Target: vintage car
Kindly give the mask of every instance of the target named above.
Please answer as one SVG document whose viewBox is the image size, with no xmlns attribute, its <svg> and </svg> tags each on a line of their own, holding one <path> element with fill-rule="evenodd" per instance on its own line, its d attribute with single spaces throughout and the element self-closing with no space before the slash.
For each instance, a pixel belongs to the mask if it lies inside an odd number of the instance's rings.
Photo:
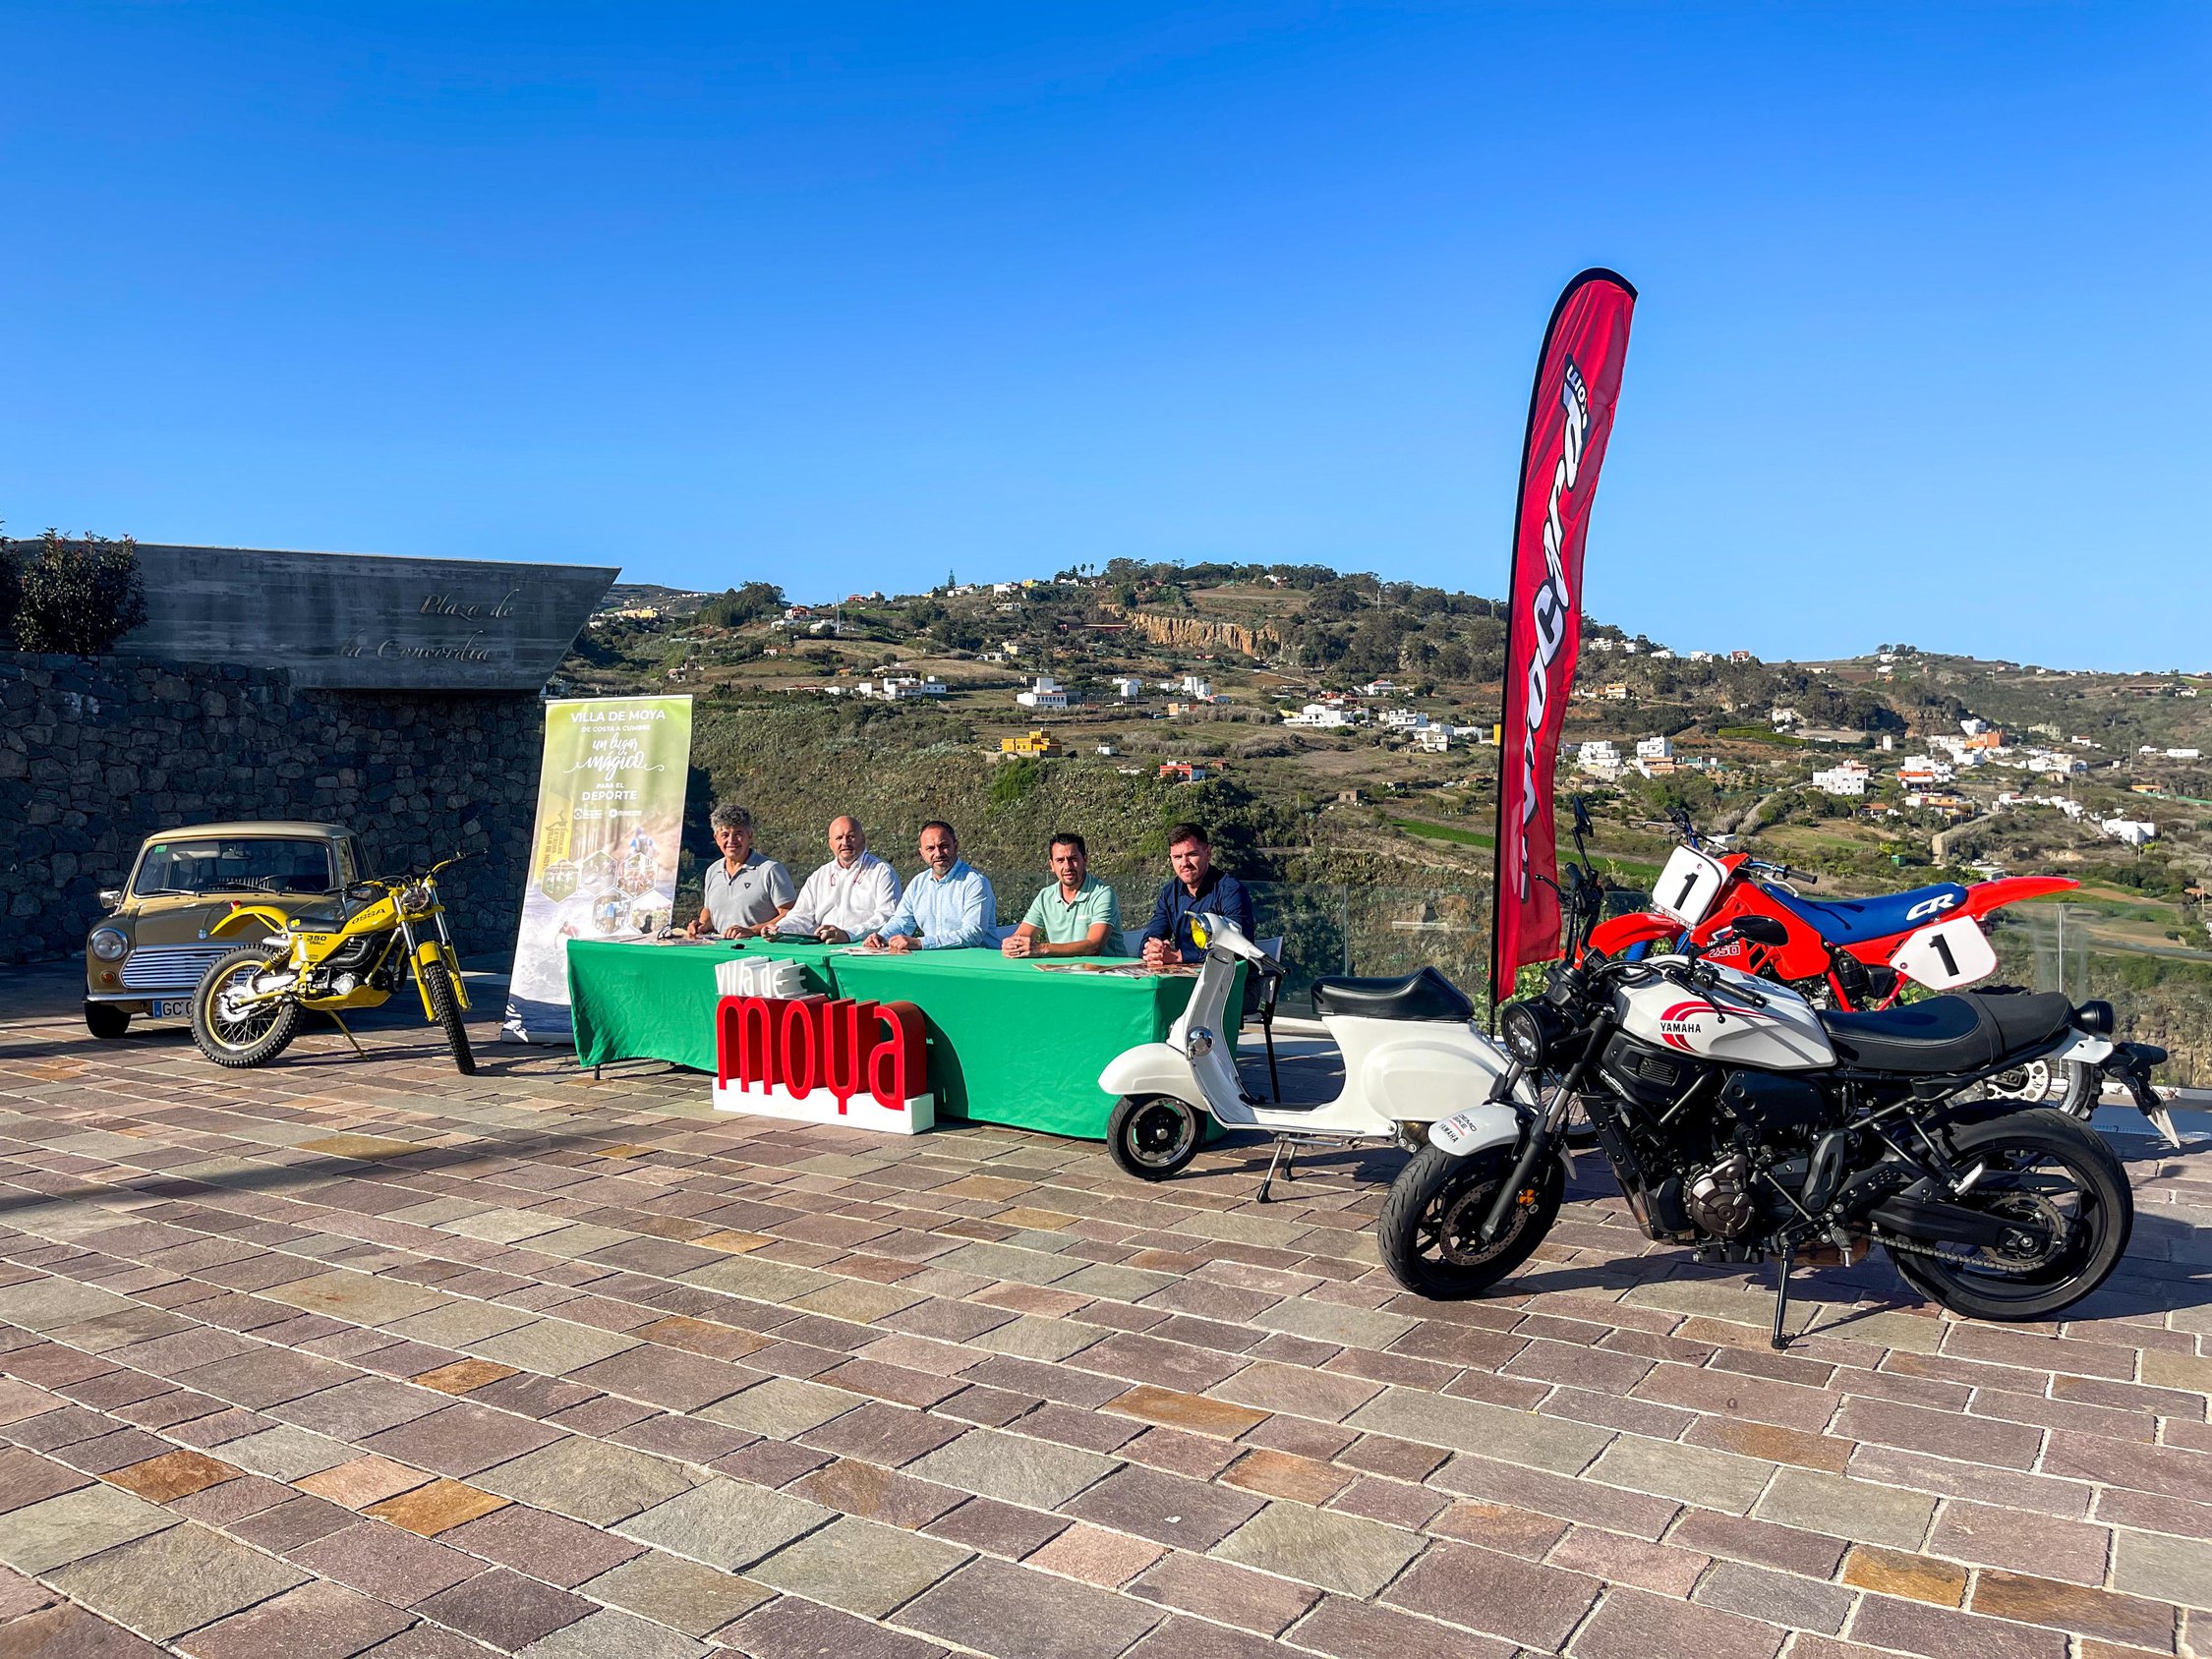
<svg viewBox="0 0 2212 1659">
<path fill-rule="evenodd" d="M 94 1037 L 120 1038 L 135 1015 L 188 1020 L 193 993 L 209 965 L 242 943 L 239 937 L 209 938 L 211 928 L 240 903 L 252 903 L 291 913 L 326 902 L 367 873 L 358 838 L 344 826 L 307 822 L 248 822 L 190 826 L 149 835 L 140 848 L 126 887 L 99 894 L 110 912 L 88 932 L 86 949 L 86 1024 Z"/>
</svg>

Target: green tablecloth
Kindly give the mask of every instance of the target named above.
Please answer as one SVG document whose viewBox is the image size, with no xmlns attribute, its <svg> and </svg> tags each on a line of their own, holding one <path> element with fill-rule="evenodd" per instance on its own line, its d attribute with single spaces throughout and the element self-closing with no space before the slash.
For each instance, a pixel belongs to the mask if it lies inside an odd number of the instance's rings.
<svg viewBox="0 0 2212 1659">
<path fill-rule="evenodd" d="M 989 950 L 961 949 L 892 955 L 798 944 L 659 945 L 571 940 L 568 944 L 568 976 L 577 1055 L 588 1065 L 624 1058 L 655 1058 L 708 1072 L 717 1069 L 715 966 L 738 952 L 795 960 L 805 968 L 809 990 L 861 1000 L 910 1001 L 923 1010 L 929 1029 L 929 1073 L 939 1115 L 1101 1139 L 1113 1102 L 1096 1084 L 1104 1065 L 1129 1047 L 1162 1038 L 1187 1003 L 1196 980 L 1181 976 L 1127 977 L 1056 972 Z"/>
</svg>

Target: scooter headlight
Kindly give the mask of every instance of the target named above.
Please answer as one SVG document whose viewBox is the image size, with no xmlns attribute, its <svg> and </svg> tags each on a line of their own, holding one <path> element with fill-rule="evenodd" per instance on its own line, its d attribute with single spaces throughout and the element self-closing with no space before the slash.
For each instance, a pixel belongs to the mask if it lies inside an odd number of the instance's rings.
<svg viewBox="0 0 2212 1659">
<path fill-rule="evenodd" d="M 1530 1003 L 1516 1001 L 1505 1004 L 1499 1015 L 1500 1034 L 1508 1054 L 1530 1071 L 1541 1067 L 1546 1048 L 1546 1035 L 1543 1023 Z"/>
<path fill-rule="evenodd" d="M 1194 1060 L 1202 1058 L 1211 1053 L 1216 1042 L 1215 1035 L 1209 1030 L 1201 1027 L 1193 1029 L 1188 1035 L 1186 1047 L 1188 1057 Z"/>
<path fill-rule="evenodd" d="M 88 945 L 92 955 L 97 959 L 106 962 L 118 961 L 128 954 L 130 947 L 129 940 L 121 931 L 112 927 L 99 927 L 89 935 Z"/>
</svg>

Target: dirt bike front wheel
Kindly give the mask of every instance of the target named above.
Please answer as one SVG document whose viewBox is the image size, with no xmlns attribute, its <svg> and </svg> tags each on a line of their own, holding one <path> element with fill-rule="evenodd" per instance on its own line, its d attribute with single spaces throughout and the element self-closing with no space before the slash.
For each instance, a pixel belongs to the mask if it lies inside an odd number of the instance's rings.
<svg viewBox="0 0 2212 1659">
<path fill-rule="evenodd" d="M 460 1012 L 459 1003 L 449 971 L 442 962 L 420 963 L 419 969 L 437 1022 L 443 1031 L 457 1070 L 463 1074 L 475 1074 L 477 1066 Z"/>
<path fill-rule="evenodd" d="M 255 1068 L 275 1058 L 297 1035 L 304 1015 L 300 1004 L 288 996 L 249 1003 L 244 1001 L 255 977 L 274 966 L 278 954 L 267 946 L 246 945 L 218 959 L 203 978 L 191 1003 L 191 1028 L 196 1045 L 208 1059 L 225 1068 Z"/>
</svg>

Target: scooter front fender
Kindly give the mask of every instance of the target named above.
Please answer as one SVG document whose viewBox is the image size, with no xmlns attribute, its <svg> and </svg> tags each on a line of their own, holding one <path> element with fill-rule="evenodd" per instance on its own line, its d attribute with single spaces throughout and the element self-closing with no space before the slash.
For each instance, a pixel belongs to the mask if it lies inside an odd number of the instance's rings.
<svg viewBox="0 0 2212 1659">
<path fill-rule="evenodd" d="M 1503 1103 L 1487 1102 L 1456 1113 L 1429 1125 L 1428 1143 L 1451 1157 L 1467 1157 L 1493 1147 L 1518 1145 L 1522 1134 L 1520 1114 Z"/>
<path fill-rule="evenodd" d="M 1209 1108 L 1191 1061 L 1181 1049 L 1168 1043 L 1150 1043 L 1134 1047 L 1117 1056 L 1100 1074 L 1099 1085 L 1105 1092 L 1117 1096 L 1168 1095 L 1181 1100 L 1202 1111 Z"/>
</svg>

